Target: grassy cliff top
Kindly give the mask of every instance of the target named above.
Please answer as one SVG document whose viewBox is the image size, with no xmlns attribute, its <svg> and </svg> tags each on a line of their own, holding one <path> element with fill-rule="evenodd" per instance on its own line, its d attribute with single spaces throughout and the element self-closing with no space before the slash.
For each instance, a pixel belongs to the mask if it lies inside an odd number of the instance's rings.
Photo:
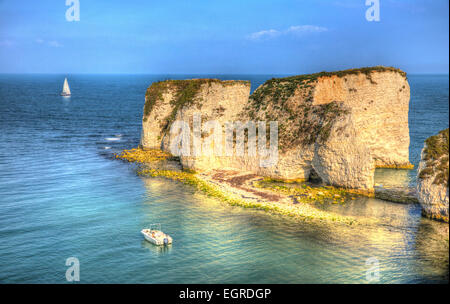
<svg viewBox="0 0 450 304">
<path fill-rule="evenodd" d="M 162 100 L 162 94 L 170 89 L 175 92 L 174 98 L 171 100 L 171 104 L 175 107 L 173 112 L 175 116 L 177 110 L 182 106 L 193 102 L 202 85 L 210 85 L 214 83 L 225 86 L 229 86 L 237 84 L 242 84 L 250 86 L 250 82 L 241 80 L 227 80 L 223 81 L 218 79 L 190 79 L 186 80 L 167 80 L 155 82 L 150 85 L 146 92 L 144 111 L 144 121 L 146 121 L 148 116 L 156 104 L 158 100 Z"/>
<path fill-rule="evenodd" d="M 367 67 L 337 71 L 329 72 L 324 71 L 319 73 L 299 75 L 280 78 L 273 78 L 267 81 L 256 90 L 253 93 L 250 97 L 250 101 L 255 104 L 262 103 L 265 98 L 269 97 L 279 104 L 280 101 L 284 102 L 295 93 L 296 90 L 300 88 L 310 92 L 310 100 L 312 100 L 312 93 L 317 81 L 321 77 L 329 77 L 336 76 L 341 78 L 346 76 L 364 74 L 370 82 L 375 83 L 372 79 L 372 72 L 395 72 L 406 78 L 406 72 L 394 67 L 374 66 L 376 67 Z"/>
<path fill-rule="evenodd" d="M 272 81 L 282 82 L 284 81 L 315 80 L 321 77 L 332 77 L 330 76 L 344 77 L 349 75 L 353 75 L 364 74 L 369 77 L 372 72 L 398 72 L 401 76 L 406 77 L 406 72 L 403 71 L 397 68 L 392 67 L 378 66 L 372 67 L 366 67 L 351 69 L 330 72 L 324 71 L 318 73 L 293 76 L 272 79 Z"/>
<path fill-rule="evenodd" d="M 441 131 L 436 135 L 429 137 L 425 142 L 426 146 L 423 154 L 423 158 L 426 162 L 426 167 L 422 169 L 419 173 L 419 178 L 423 179 L 435 176 L 434 178 L 433 184 L 445 184 L 448 188 L 449 172 L 449 128 Z"/>
</svg>

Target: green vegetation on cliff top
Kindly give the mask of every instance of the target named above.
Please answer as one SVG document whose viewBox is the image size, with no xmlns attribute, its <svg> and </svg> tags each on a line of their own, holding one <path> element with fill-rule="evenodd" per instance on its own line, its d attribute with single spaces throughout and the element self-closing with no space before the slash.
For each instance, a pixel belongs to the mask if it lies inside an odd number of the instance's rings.
<svg viewBox="0 0 450 304">
<path fill-rule="evenodd" d="M 321 77 L 332 77 L 330 76 L 344 77 L 349 75 L 353 75 L 364 74 L 370 79 L 372 72 L 398 72 L 401 76 L 406 77 L 406 72 L 403 71 L 397 68 L 392 67 L 378 66 L 372 67 L 367 67 L 335 71 L 330 72 L 324 71 L 317 73 L 286 77 L 274 79 L 276 81 L 295 81 L 309 79 L 315 80 Z"/>
<path fill-rule="evenodd" d="M 172 104 L 178 107 L 187 103 L 193 102 L 195 96 L 203 84 L 219 83 L 223 85 L 228 85 L 238 83 L 243 83 L 248 85 L 250 81 L 224 81 L 217 79 L 191 79 L 187 80 L 168 80 L 155 82 L 146 90 L 146 102 L 144 108 L 144 121 L 151 112 L 157 101 L 162 99 L 162 93 L 169 88 L 175 90 L 176 94 L 175 98 L 172 100 Z M 297 88 L 301 87 L 305 88 L 312 87 L 311 83 L 315 82 L 320 77 L 329 77 L 334 76 L 343 77 L 349 75 L 365 74 L 371 81 L 371 72 L 381 72 L 390 71 L 397 72 L 406 78 L 406 73 L 399 69 L 392 67 L 376 66 L 374 67 L 368 67 L 329 72 L 324 71 L 319 73 L 300 75 L 281 78 L 273 78 L 265 82 L 260 88 L 266 86 L 273 87 L 273 84 L 278 84 L 283 83 L 282 91 L 275 91 L 274 98 L 286 98 L 292 95 Z M 266 90 L 257 89 L 250 97 L 251 99 L 258 100 L 262 97 L 263 93 L 270 93 Z"/>
<path fill-rule="evenodd" d="M 424 150 L 423 156 L 423 160 L 426 161 L 426 166 L 419 173 L 419 178 L 424 179 L 435 176 L 433 183 L 439 185 L 443 184 L 449 186 L 448 180 L 449 180 L 449 128 L 441 131 L 436 135 L 429 137 L 425 142 L 426 146 Z"/>
</svg>

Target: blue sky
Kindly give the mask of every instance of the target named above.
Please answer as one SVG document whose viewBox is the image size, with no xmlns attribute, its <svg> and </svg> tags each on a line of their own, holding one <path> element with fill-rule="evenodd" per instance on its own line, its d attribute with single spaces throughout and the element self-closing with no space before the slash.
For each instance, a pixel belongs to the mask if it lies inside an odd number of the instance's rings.
<svg viewBox="0 0 450 304">
<path fill-rule="evenodd" d="M 124 1 L 80 0 L 80 22 L 67 22 L 65 16 L 67 8 L 64 0 L 44 0 L 34 1 L 0 0 L 0 72 L 5 73 L 185 73 L 236 74 L 240 73 L 259 74 L 297 74 L 365 66 L 382 65 L 399 67 L 410 73 L 449 73 L 449 49 L 448 0 L 380 0 L 380 22 L 368 22 L 365 17 L 367 7 L 364 0 L 279 0 L 275 1 L 255 0 L 176 0 L 146 0 Z"/>
</svg>

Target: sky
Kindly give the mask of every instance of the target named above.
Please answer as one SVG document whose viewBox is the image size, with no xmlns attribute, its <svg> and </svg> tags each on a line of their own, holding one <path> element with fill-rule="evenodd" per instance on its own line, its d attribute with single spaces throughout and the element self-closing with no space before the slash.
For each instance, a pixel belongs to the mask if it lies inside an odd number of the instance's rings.
<svg viewBox="0 0 450 304">
<path fill-rule="evenodd" d="M 80 0 L 80 21 L 66 21 L 66 12 L 72 5 L 66 7 L 66 0 L 0 0 L 0 73 L 82 73 L 215 74 L 299 74 L 380 65 L 399 67 L 409 73 L 449 73 L 449 0 L 380 0 L 380 20 L 369 22 L 366 18 L 366 12 L 372 5 L 366 5 L 366 0 L 198 0 L 135 0 L 131 1 L 101 0 Z"/>
</svg>

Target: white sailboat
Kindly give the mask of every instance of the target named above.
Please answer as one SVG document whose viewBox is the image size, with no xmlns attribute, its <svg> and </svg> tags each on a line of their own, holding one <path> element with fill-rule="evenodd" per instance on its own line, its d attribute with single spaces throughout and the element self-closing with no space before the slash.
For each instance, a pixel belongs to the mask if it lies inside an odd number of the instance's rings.
<svg viewBox="0 0 450 304">
<path fill-rule="evenodd" d="M 71 94 L 69 86 L 67 79 L 68 78 L 65 78 L 62 92 L 61 91 L 61 96 L 70 96 Z"/>
</svg>

